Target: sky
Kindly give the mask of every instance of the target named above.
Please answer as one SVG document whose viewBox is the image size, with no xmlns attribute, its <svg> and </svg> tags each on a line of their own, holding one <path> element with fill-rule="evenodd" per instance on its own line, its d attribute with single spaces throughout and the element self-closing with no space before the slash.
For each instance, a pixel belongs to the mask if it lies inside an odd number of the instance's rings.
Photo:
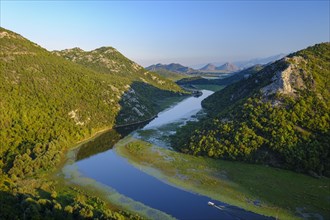
<svg viewBox="0 0 330 220">
<path fill-rule="evenodd" d="M 330 41 L 329 19 L 330 9 L 329 0 L 321 1 L 316 0 L 308 1 L 261 0 L 256 1 L 125 1 L 14 1 L 1 0 L 0 26 L 18 33 L 32 41 L 49 50 L 59 50 L 76 47 L 86 50 L 92 50 L 102 46 L 113 46 L 127 57 L 144 66 L 159 63 L 179 63 L 189 66 L 213 62 L 231 62 L 266 57 L 282 53 L 290 53 L 321 42 Z"/>
</svg>

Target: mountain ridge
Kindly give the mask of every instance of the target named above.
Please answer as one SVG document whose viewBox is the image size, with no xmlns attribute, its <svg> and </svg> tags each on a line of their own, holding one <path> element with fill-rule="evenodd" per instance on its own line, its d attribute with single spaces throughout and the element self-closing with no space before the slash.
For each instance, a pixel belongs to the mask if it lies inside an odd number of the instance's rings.
<svg viewBox="0 0 330 220">
<path fill-rule="evenodd" d="M 217 68 L 214 64 L 210 63 L 207 64 L 203 67 L 198 70 L 205 71 L 213 71 L 217 70 Z"/>
<path fill-rule="evenodd" d="M 245 69 L 251 67 L 255 65 L 263 65 L 271 63 L 280 59 L 284 57 L 289 54 L 282 53 L 281 53 L 267 57 L 255 58 L 245 60 L 233 61 L 226 61 L 233 64 L 239 68 L 240 69 Z M 208 64 L 203 63 L 201 64 L 195 65 L 191 65 L 191 68 L 199 69 L 203 67 Z M 209 63 L 216 66 L 220 66 L 224 64 L 224 62 L 220 62 L 214 61 Z"/>
<path fill-rule="evenodd" d="M 214 79 L 208 79 L 200 76 L 180 79 L 176 82 L 177 84 L 182 86 L 189 87 L 196 85 L 212 85 L 227 86 L 240 80 L 251 77 L 253 74 L 261 70 L 261 69 L 265 67 L 260 65 L 256 65 L 243 70 L 241 70 L 228 76 L 224 78 Z"/>
<path fill-rule="evenodd" d="M 315 176 L 320 175 L 330 176 L 329 143 L 330 137 L 329 132 L 330 120 L 329 113 L 329 100 L 330 89 L 328 85 L 330 73 L 330 43 L 321 43 L 294 53 L 265 67 L 249 76 L 237 82 L 232 84 L 208 97 L 202 103 L 203 108 L 207 111 L 208 117 L 200 122 L 192 123 L 181 128 L 177 132 L 172 138 L 172 146 L 186 153 L 225 159 L 267 164 L 300 172 L 308 173 Z"/>
<path fill-rule="evenodd" d="M 185 66 L 182 65 L 178 63 L 163 64 L 160 63 L 146 67 L 146 69 L 151 71 L 164 70 L 162 69 L 177 73 L 186 74 L 191 74 L 195 72 L 196 72 L 196 70 L 192 68 Z"/>
<path fill-rule="evenodd" d="M 239 70 L 234 64 L 228 62 L 224 64 L 218 67 L 213 64 L 210 63 L 199 69 L 195 69 L 185 66 L 182 65 L 178 63 L 162 64 L 160 63 L 149 66 L 144 69 L 148 69 L 147 70 L 156 72 L 160 74 L 166 75 L 166 71 L 169 75 L 170 71 L 172 73 L 181 74 L 181 78 L 182 78 L 186 75 L 187 76 L 197 75 L 214 74 L 231 73 L 236 71 Z"/>
<path fill-rule="evenodd" d="M 216 66 L 216 70 L 225 71 L 225 72 L 229 72 L 229 73 L 238 71 L 239 69 L 236 65 L 232 63 L 227 62 L 222 65 L 217 67 Z"/>
<path fill-rule="evenodd" d="M 57 56 L 61 56 L 71 61 L 79 64 L 85 67 L 101 73 L 117 76 L 123 74 L 122 77 L 128 78 L 132 78 L 133 84 L 123 86 L 128 90 L 122 95 L 121 106 L 124 106 L 118 116 L 117 121 L 124 124 L 131 124 L 133 119 L 138 121 L 141 116 L 145 117 L 143 113 L 143 109 L 154 109 L 156 105 L 145 107 L 139 104 L 140 102 L 147 103 L 150 101 L 155 104 L 158 99 L 166 98 L 166 95 L 171 96 L 168 92 L 157 92 L 154 88 L 159 88 L 176 91 L 180 91 L 181 89 L 171 81 L 162 77 L 155 73 L 150 71 L 146 71 L 143 67 L 125 57 L 113 47 L 101 47 L 90 51 L 71 49 L 59 51 L 53 51 Z M 155 109 L 154 111 L 147 113 L 148 117 L 142 119 L 144 120 L 151 118 L 155 115 Z M 155 95 L 149 98 L 148 92 Z M 115 92 L 118 89 L 114 87 L 112 88 Z M 153 88 L 147 85 L 153 86 Z M 131 97 L 135 95 L 135 98 Z"/>
<path fill-rule="evenodd" d="M 244 61 L 240 61 L 234 62 L 233 63 L 240 68 L 241 68 L 245 69 L 258 64 L 263 65 L 271 63 L 281 59 L 287 55 L 288 54 L 282 53 L 274 55 L 268 57 L 260 58 L 255 58 Z"/>
</svg>

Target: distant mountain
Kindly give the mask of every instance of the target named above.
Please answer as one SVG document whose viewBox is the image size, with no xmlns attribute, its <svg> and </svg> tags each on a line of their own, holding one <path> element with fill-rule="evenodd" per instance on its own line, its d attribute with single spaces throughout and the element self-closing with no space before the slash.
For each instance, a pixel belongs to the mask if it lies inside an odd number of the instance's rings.
<svg viewBox="0 0 330 220">
<path fill-rule="evenodd" d="M 230 73 L 238 71 L 240 69 L 237 66 L 231 63 L 228 62 L 219 66 L 217 66 L 214 64 L 210 63 L 199 69 L 199 70 L 203 72 L 218 73 Z"/>
<path fill-rule="evenodd" d="M 216 71 L 217 69 L 217 67 L 213 64 L 210 63 L 208 64 L 198 70 L 205 71 Z"/>
<path fill-rule="evenodd" d="M 247 60 L 238 61 L 232 62 L 231 63 L 236 66 L 240 69 L 245 69 L 253 66 L 258 64 L 262 65 L 271 63 L 280 59 L 286 56 L 286 54 L 282 53 L 280 54 L 279 54 L 271 56 L 264 58 L 255 58 Z M 209 64 L 198 64 L 200 65 L 196 65 L 190 66 L 193 68 L 197 69 L 204 68 L 204 67 Z M 212 62 L 211 65 L 218 66 L 224 65 L 223 64 L 223 62 Z"/>
<path fill-rule="evenodd" d="M 229 72 L 227 73 L 234 72 L 235 72 L 239 70 L 239 67 L 238 67 L 234 64 L 228 62 L 216 68 L 216 70 L 220 71 Z"/>
<path fill-rule="evenodd" d="M 186 74 L 191 74 L 198 71 L 192 68 L 188 67 L 182 65 L 177 63 L 166 64 L 162 64 L 158 63 L 160 64 L 152 65 L 146 68 L 147 70 L 157 72 L 159 70 L 166 70 L 177 73 Z"/>
<path fill-rule="evenodd" d="M 170 80 L 175 81 L 188 77 L 190 77 L 190 75 L 182 73 L 172 72 L 165 69 L 160 69 L 152 71 L 163 77 Z"/>
<path fill-rule="evenodd" d="M 181 79 L 176 82 L 177 84 L 182 86 L 189 87 L 197 85 L 213 85 L 226 86 L 236 82 L 240 80 L 249 78 L 250 77 L 254 74 L 261 70 L 261 69 L 265 67 L 261 65 L 255 65 L 255 66 L 242 70 L 236 73 L 233 73 L 228 76 L 224 78 L 214 79 L 208 79 L 201 76 L 186 78 Z"/>
<path fill-rule="evenodd" d="M 272 63 L 273 62 L 281 59 L 287 55 L 283 53 L 264 58 L 257 58 L 245 61 L 242 61 L 234 62 L 235 65 L 242 69 L 248 68 L 255 65 L 260 64 L 260 65 Z"/>
<path fill-rule="evenodd" d="M 147 70 L 155 72 L 165 77 L 175 75 L 172 73 L 181 74 L 181 77 L 180 75 L 175 78 L 180 79 L 190 75 L 196 75 L 215 74 L 230 73 L 238 71 L 239 69 L 238 67 L 231 63 L 226 63 L 221 66 L 217 67 L 213 64 L 210 63 L 206 65 L 200 69 L 195 69 L 176 63 L 173 63 L 169 64 L 160 64 L 152 65 L 148 67 L 146 67 Z"/>
</svg>

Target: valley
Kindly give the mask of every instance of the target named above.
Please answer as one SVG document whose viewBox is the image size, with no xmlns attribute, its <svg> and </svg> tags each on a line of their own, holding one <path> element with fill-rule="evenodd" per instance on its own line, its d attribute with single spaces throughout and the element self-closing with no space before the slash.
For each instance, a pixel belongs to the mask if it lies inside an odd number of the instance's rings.
<svg viewBox="0 0 330 220">
<path fill-rule="evenodd" d="M 312 218 L 317 218 L 328 215 L 329 211 L 326 205 L 329 194 L 327 187 L 330 182 L 326 179 L 318 180 L 308 176 L 266 166 L 226 161 L 220 161 L 199 157 L 184 155 L 174 151 L 170 148 L 168 136 L 174 132 L 177 126 L 184 124 L 189 120 L 194 120 L 195 111 L 189 111 L 194 114 L 186 114 L 180 110 L 184 117 L 178 117 L 176 113 L 180 108 L 187 109 L 187 100 L 159 114 L 159 117 L 115 143 L 104 142 L 105 146 L 114 147 L 114 149 L 99 153 L 77 162 L 72 162 L 65 166 L 62 171 L 68 180 L 84 186 L 93 187 L 99 184 L 98 190 L 103 194 L 108 193 L 110 201 L 116 204 L 120 204 L 129 209 L 153 219 L 160 219 L 171 218 L 163 213 L 155 212 L 154 207 L 180 219 L 200 219 L 204 218 L 215 219 L 220 216 L 227 219 L 239 217 L 243 219 L 265 219 L 269 216 L 281 219 L 296 219 L 303 216 L 308 216 Z M 225 207 L 222 211 L 206 206 L 208 201 L 212 201 Z M 96 145 L 92 141 L 90 145 L 82 146 L 81 151 L 85 148 L 94 149 Z M 251 216 L 252 213 L 244 211 L 235 206 L 266 216 Z M 181 195 L 180 189 L 187 190 L 195 195 L 196 199 L 186 192 Z M 195 210 L 190 210 L 191 206 L 195 206 Z M 307 202 L 301 202 L 302 197 Z M 118 196 L 111 196 L 112 192 Z M 135 201 L 129 200 L 127 196 Z M 79 155 L 80 150 L 75 154 Z M 146 206 L 141 206 L 141 202 Z"/>
<path fill-rule="evenodd" d="M 329 97 L 330 43 L 321 43 L 296 52 L 272 63 L 257 65 L 241 70 L 227 62 L 222 68 L 208 64 L 201 72 L 179 64 L 155 65 L 148 70 L 127 58 L 113 47 L 101 47 L 89 51 L 78 48 L 50 51 L 7 29 L 0 28 L 0 95 L 0 127 L 0 219 L 236 219 L 330 219 L 330 196 Z M 207 205 L 211 200 L 218 208 Z M 219 76 L 220 69 L 225 71 L 226 75 Z"/>
<path fill-rule="evenodd" d="M 53 179 L 51 174 L 63 163 L 65 152 L 81 141 L 89 138 L 101 131 L 128 124 L 133 124 L 152 119 L 157 113 L 168 105 L 169 100 L 181 99 L 188 94 L 172 82 L 146 70 L 127 58 L 111 47 L 103 47 L 91 52 L 87 52 L 76 48 L 64 51 L 62 56 L 60 51 L 50 52 L 18 34 L 0 27 L 0 88 L 1 98 L 0 102 L 1 110 L 0 119 L 1 123 L 0 136 L 0 198 L 0 219 L 31 218 L 39 218 L 43 216 L 47 218 L 86 218 L 90 217 L 109 218 L 121 218 L 132 215 L 109 204 L 90 194 L 84 189 L 79 189 L 63 184 L 61 180 Z M 78 60 L 78 64 L 69 59 Z M 155 95 L 150 97 L 150 93 Z"/>
</svg>

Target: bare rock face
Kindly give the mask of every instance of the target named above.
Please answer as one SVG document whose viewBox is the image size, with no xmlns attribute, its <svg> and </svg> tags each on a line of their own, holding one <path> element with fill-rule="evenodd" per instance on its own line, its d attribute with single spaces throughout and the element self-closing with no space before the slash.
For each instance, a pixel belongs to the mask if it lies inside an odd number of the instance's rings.
<svg viewBox="0 0 330 220">
<path fill-rule="evenodd" d="M 305 81 L 305 79 L 309 77 L 311 81 L 313 81 L 312 76 L 307 74 L 302 67 L 306 62 L 302 57 L 297 57 L 289 58 L 287 57 L 282 60 L 288 64 L 287 68 L 281 71 L 277 71 L 272 78 L 272 83 L 262 88 L 261 91 L 264 97 L 266 97 L 273 94 L 278 93 L 286 95 L 295 96 L 298 90 L 302 90 L 307 88 Z"/>
</svg>

